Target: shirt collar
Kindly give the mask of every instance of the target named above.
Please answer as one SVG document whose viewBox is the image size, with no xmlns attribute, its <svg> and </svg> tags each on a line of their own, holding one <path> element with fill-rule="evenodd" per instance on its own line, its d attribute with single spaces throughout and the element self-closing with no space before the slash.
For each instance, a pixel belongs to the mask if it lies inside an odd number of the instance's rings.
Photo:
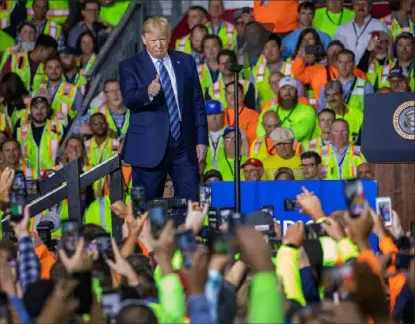
<svg viewBox="0 0 415 324">
<path fill-rule="evenodd" d="M 157 64 L 159 60 L 158 58 L 155 58 L 147 51 L 148 54 L 153 63 L 153 64 L 157 66 Z M 170 62 L 170 58 L 168 54 L 163 58 L 164 63 L 165 62 Z"/>
</svg>

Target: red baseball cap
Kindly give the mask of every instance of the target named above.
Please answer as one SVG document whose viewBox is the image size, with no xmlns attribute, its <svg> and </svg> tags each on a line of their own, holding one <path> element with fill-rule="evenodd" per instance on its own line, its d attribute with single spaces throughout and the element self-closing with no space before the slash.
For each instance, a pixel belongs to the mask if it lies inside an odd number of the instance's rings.
<svg viewBox="0 0 415 324">
<path fill-rule="evenodd" d="M 263 168 L 263 164 L 260 160 L 253 158 L 251 158 L 247 160 L 241 167 L 243 168 L 247 166 L 251 166 Z"/>
</svg>

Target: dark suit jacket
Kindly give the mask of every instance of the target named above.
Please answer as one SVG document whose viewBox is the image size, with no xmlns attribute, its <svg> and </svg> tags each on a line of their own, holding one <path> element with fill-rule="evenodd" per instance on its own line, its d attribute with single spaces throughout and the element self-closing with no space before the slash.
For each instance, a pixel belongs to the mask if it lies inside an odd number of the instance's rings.
<svg viewBox="0 0 415 324">
<path fill-rule="evenodd" d="M 166 152 L 170 131 L 169 115 L 165 97 L 162 90 L 151 102 L 148 93 L 148 86 L 156 77 L 157 72 L 148 52 L 145 50 L 134 57 L 121 62 L 119 67 L 121 88 L 125 106 L 131 111 L 129 128 L 127 132 L 121 155 L 125 162 L 133 166 L 153 168 L 161 162 Z M 208 145 L 208 131 L 205 107 L 195 61 L 191 55 L 175 51 L 168 52 L 176 77 L 180 111 L 182 120 L 181 127 L 186 150 L 191 163 L 197 163 L 196 144 Z"/>
</svg>

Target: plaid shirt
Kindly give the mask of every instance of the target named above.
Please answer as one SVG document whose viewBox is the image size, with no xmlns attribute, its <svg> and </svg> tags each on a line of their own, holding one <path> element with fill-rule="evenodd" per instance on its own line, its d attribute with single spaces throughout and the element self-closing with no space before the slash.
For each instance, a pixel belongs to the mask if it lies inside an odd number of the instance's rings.
<svg viewBox="0 0 415 324">
<path fill-rule="evenodd" d="M 18 245 L 19 259 L 19 278 L 23 294 L 26 290 L 28 285 L 40 279 L 40 265 L 39 260 L 35 252 L 33 242 L 31 236 L 26 236 L 19 239 Z"/>
</svg>

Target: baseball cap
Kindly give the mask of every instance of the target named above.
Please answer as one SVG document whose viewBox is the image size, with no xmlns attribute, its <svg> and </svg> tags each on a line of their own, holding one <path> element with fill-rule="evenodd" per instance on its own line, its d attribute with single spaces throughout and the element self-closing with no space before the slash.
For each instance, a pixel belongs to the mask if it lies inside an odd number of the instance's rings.
<svg viewBox="0 0 415 324">
<path fill-rule="evenodd" d="M 235 11 L 234 11 L 233 15 L 233 19 L 234 23 L 244 14 L 250 14 L 251 12 L 251 8 L 247 7 L 242 7 L 242 8 Z"/>
<path fill-rule="evenodd" d="M 263 168 L 263 164 L 260 160 L 253 158 L 251 158 L 247 160 L 241 167 L 243 168 L 247 166 L 251 166 Z"/>
<path fill-rule="evenodd" d="M 275 144 L 284 143 L 289 143 L 293 141 L 294 139 L 294 135 L 290 128 L 278 127 L 272 131 L 269 137 Z"/>
<path fill-rule="evenodd" d="M 263 211 L 254 211 L 246 215 L 244 219 L 245 225 L 252 226 L 254 227 L 256 231 L 263 232 L 270 234 L 274 232 L 274 217 L 267 212 Z"/>
<path fill-rule="evenodd" d="M 294 174 L 291 168 L 285 167 L 281 167 L 278 169 L 277 170 L 274 175 L 274 179 L 276 179 L 280 174 L 285 173 L 289 174 L 294 180 L 295 178 Z"/>
<path fill-rule="evenodd" d="M 400 67 L 396 67 L 392 69 L 391 68 L 388 78 L 389 79 L 394 77 L 399 78 L 404 78 L 405 76 L 405 75 L 402 68 Z"/>
<path fill-rule="evenodd" d="M 220 181 L 224 181 L 223 180 L 222 174 L 217 170 L 213 169 L 210 170 L 203 174 L 202 182 L 204 183 L 210 178 L 214 177 L 220 179 Z"/>
<path fill-rule="evenodd" d="M 280 89 L 285 86 L 288 85 L 297 89 L 297 83 L 295 79 L 294 78 L 285 76 L 286 77 L 281 78 L 279 82 L 279 87 Z"/>
<path fill-rule="evenodd" d="M 228 127 L 224 130 L 223 135 L 223 137 L 226 137 L 229 133 L 234 132 L 235 132 L 236 128 L 235 130 L 235 127 L 231 126 L 229 127 Z M 239 130 L 238 128 L 238 133 L 241 134 Z"/>
<path fill-rule="evenodd" d="M 209 100 L 205 102 L 206 115 L 218 114 L 223 113 L 223 106 L 221 102 L 216 100 Z"/>
</svg>

